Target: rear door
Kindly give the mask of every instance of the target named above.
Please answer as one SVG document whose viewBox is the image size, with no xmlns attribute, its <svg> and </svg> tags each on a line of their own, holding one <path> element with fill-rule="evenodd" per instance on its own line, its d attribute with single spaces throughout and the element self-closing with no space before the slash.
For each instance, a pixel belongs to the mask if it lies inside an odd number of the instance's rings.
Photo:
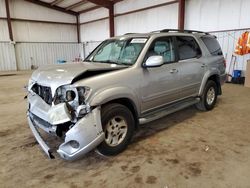
<svg viewBox="0 0 250 188">
<path fill-rule="evenodd" d="M 176 36 L 176 43 L 178 54 L 178 62 L 179 66 L 178 68 L 180 80 L 180 88 L 181 86 L 180 98 L 185 98 L 193 96 L 197 96 L 198 94 L 202 79 L 204 75 L 206 67 L 204 60 L 202 57 L 202 53 L 200 48 L 195 38 L 191 36 Z"/>
</svg>

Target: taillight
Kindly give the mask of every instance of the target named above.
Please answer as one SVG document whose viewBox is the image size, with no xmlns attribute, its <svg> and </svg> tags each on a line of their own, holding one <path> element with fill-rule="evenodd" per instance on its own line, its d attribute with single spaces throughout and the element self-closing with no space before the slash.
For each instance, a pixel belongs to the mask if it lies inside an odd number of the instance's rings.
<svg viewBox="0 0 250 188">
<path fill-rule="evenodd" d="M 224 59 L 223 62 L 224 67 L 226 68 L 226 59 Z"/>
</svg>

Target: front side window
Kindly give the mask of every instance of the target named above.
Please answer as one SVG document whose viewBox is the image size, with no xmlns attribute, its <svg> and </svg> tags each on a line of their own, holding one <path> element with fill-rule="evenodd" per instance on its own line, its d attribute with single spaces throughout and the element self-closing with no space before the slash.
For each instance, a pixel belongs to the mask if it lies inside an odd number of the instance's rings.
<svg viewBox="0 0 250 188">
<path fill-rule="evenodd" d="M 199 57 L 201 55 L 201 51 L 197 43 L 193 37 L 185 36 L 176 36 L 176 40 L 179 54 L 179 60 L 183 60 L 193 58 Z"/>
<path fill-rule="evenodd" d="M 131 39 L 124 40 L 114 39 L 105 41 L 92 52 L 86 59 L 86 61 L 93 62 L 107 63 L 111 63 L 129 65 L 133 65 L 136 61 L 147 40 L 147 38 L 129 38 Z"/>
<path fill-rule="evenodd" d="M 157 39 L 153 42 L 152 43 L 148 51 L 146 56 L 147 58 L 151 56 L 159 55 L 163 57 L 164 61 L 164 63 L 168 63 L 176 61 L 175 60 L 175 54 L 174 50 L 173 41 L 171 37 L 167 37 L 165 38 L 161 38 Z"/>
</svg>

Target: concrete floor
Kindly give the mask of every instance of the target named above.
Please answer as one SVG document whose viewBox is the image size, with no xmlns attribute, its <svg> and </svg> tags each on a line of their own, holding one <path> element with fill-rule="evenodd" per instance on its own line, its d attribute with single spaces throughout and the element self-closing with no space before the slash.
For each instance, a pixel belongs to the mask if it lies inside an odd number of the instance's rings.
<svg viewBox="0 0 250 188">
<path fill-rule="evenodd" d="M 250 187 L 250 107 L 250 89 L 239 85 L 226 84 L 223 88 L 223 96 L 219 97 L 218 103 L 214 110 L 209 112 L 200 112 L 192 107 L 181 111 L 151 123 L 142 127 L 136 135 L 126 151 L 117 156 L 108 158 L 102 157 L 94 152 L 90 153 L 82 159 L 74 162 L 68 162 L 60 159 L 50 160 L 46 157 L 35 140 L 26 122 L 26 101 L 22 98 L 26 95 L 22 88 L 30 76 L 30 72 L 9 76 L 0 76 L 0 112 L 1 116 L 0 121 L 0 187 L 69 187 L 73 188 L 80 187 L 131 187 L 156 187 L 163 188 L 188 187 L 192 188 L 221 187 Z"/>
</svg>

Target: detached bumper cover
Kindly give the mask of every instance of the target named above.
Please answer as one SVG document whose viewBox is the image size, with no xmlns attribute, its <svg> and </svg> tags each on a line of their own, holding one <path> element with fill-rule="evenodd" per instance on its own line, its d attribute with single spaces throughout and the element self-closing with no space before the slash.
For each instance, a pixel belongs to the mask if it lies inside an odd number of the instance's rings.
<svg viewBox="0 0 250 188">
<path fill-rule="evenodd" d="M 104 139 L 104 134 L 102 129 L 100 113 L 100 107 L 97 107 L 78 121 L 66 134 L 64 143 L 60 145 L 57 151 L 62 158 L 66 160 L 75 160 L 97 147 Z M 49 158 L 54 158 L 54 157 L 50 148 L 43 139 L 40 135 L 39 130 L 38 132 L 38 127 L 41 128 L 41 126 L 36 125 L 36 121 L 33 121 L 32 116 L 28 111 L 28 117 L 27 117 L 30 129 L 31 129 L 33 134 L 43 150 L 47 154 Z M 72 142 L 77 143 L 77 147 L 71 144 Z"/>
<path fill-rule="evenodd" d="M 60 148 L 56 151 L 60 154 L 60 156 L 66 160 L 73 160 L 77 159 L 95 148 L 103 141 L 105 137 L 102 128 L 100 111 L 100 107 L 98 107 L 94 109 L 89 113 L 82 118 L 66 133 L 65 142 L 58 147 Z M 79 147 L 75 148 L 71 146 L 71 141 L 76 141 L 79 145 Z"/>
<path fill-rule="evenodd" d="M 29 126 L 32 131 L 32 132 L 36 139 L 39 144 L 44 151 L 48 156 L 48 157 L 52 159 L 55 157 L 52 154 L 51 150 L 44 141 L 40 135 L 36 127 L 33 123 L 30 117 L 29 116 L 29 112 L 27 116 Z"/>
</svg>

